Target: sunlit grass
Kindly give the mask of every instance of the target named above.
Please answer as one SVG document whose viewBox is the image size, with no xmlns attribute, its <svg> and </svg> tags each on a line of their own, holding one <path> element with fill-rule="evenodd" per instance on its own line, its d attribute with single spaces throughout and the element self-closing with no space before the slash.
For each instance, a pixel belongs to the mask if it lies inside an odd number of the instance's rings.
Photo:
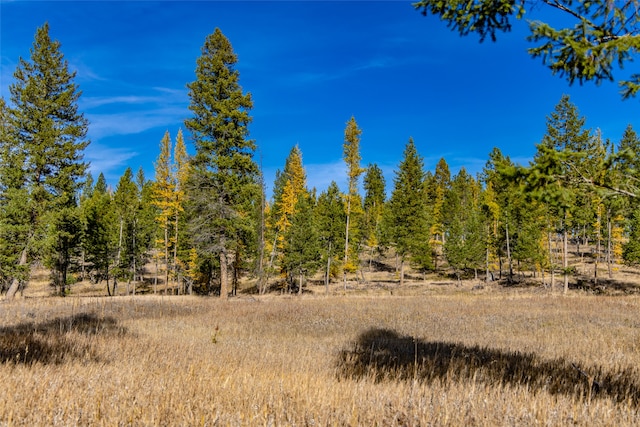
<svg viewBox="0 0 640 427">
<path fill-rule="evenodd" d="M 1 305 L 0 425 L 501 425 L 637 425 L 640 421 L 638 395 L 640 356 L 640 299 L 636 297 L 552 296 L 547 294 L 502 292 L 481 294 L 457 291 L 405 296 L 256 297 L 225 302 L 214 298 L 174 297 L 23 299 Z"/>
</svg>

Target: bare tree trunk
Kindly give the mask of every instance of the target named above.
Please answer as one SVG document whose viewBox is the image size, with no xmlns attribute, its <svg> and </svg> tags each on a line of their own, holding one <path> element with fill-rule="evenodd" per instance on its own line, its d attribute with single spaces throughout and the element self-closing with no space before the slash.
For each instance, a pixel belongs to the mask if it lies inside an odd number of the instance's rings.
<svg viewBox="0 0 640 427">
<path fill-rule="evenodd" d="M 155 268 L 154 287 L 154 294 L 157 294 L 157 289 L 159 272 L 158 259 L 159 256 L 158 253 L 156 253 L 154 254 L 155 262 Z"/>
<path fill-rule="evenodd" d="M 10 286 L 5 297 L 6 300 L 10 300 L 14 298 L 20 286 L 20 280 L 17 278 L 13 278 Z M 27 265 L 28 247 L 25 246 L 22 251 L 20 257 L 18 266 L 23 266 Z"/>
<path fill-rule="evenodd" d="M 348 260 L 349 240 L 350 213 L 351 203 L 351 193 L 347 197 L 348 202 L 347 207 L 346 229 L 345 240 L 345 250 L 343 270 L 343 281 L 344 289 L 346 292 L 347 284 L 347 274 L 346 269 Z"/>
<path fill-rule="evenodd" d="M 490 254 L 489 247 L 487 247 L 486 250 L 486 271 L 485 282 L 489 283 L 491 281 L 490 278 L 490 271 L 489 264 Z"/>
<path fill-rule="evenodd" d="M 228 298 L 228 288 L 227 265 L 227 257 L 226 250 L 222 249 L 219 256 L 220 260 L 220 282 L 221 286 L 220 293 L 220 297 L 226 299 Z"/>
<path fill-rule="evenodd" d="M 400 286 L 403 286 L 404 284 L 404 257 L 401 257 L 400 260 Z"/>
<path fill-rule="evenodd" d="M 596 239 L 597 239 L 596 244 L 596 250 L 594 266 L 594 285 L 598 285 L 598 274 L 599 262 L 601 250 L 601 233 L 600 229 L 601 219 L 600 210 L 598 210 L 598 217 L 597 219 L 598 227 Z"/>
<path fill-rule="evenodd" d="M 551 241 L 551 234 L 552 234 L 549 230 L 548 235 L 548 249 L 549 253 L 550 271 L 550 277 L 551 275 L 550 283 L 550 287 L 552 292 L 553 292 L 555 285 L 555 269 L 554 262 L 555 262 L 553 254 L 553 249 Z"/>
<path fill-rule="evenodd" d="M 566 222 L 566 212 L 565 214 L 565 221 L 563 221 L 563 280 L 563 293 L 566 294 L 568 293 L 568 236 Z"/>
<path fill-rule="evenodd" d="M 165 285 L 164 294 L 166 295 L 168 294 L 169 274 L 169 257 L 168 244 L 169 246 L 168 239 L 168 219 L 165 224 L 164 236 L 165 244 Z"/>
<path fill-rule="evenodd" d="M 260 169 L 261 199 L 260 222 L 259 254 L 258 273 L 258 290 L 259 294 L 264 294 L 265 282 L 264 260 L 265 252 L 265 204 L 266 206 L 265 197 L 264 178 L 262 172 L 262 160 L 261 162 Z"/>
<path fill-rule="evenodd" d="M 325 292 L 327 296 L 329 293 L 329 289 L 330 273 L 332 257 L 329 255 L 327 258 L 327 264 L 325 278 Z M 332 245 L 330 241 L 329 243 L 329 248 L 328 253 L 331 254 Z"/>
<path fill-rule="evenodd" d="M 269 276 L 272 269 L 276 252 L 277 239 L 278 235 L 278 231 L 276 231 L 274 238 L 272 250 L 270 256 L 269 264 L 267 269 L 266 276 L 265 274 L 264 286 L 260 294 L 264 294 L 266 291 L 266 287 L 268 284 Z"/>
<path fill-rule="evenodd" d="M 612 221 L 610 213 L 608 213 L 607 217 L 608 222 L 607 227 L 608 227 L 607 248 L 607 261 L 608 275 L 609 279 L 613 279 L 613 271 L 612 266 L 613 262 L 612 249 Z"/>
<path fill-rule="evenodd" d="M 512 280 L 513 273 L 512 262 L 510 247 L 510 238 L 509 233 L 508 222 L 505 223 L 506 243 L 507 254 L 509 273 L 509 280 Z"/>
</svg>

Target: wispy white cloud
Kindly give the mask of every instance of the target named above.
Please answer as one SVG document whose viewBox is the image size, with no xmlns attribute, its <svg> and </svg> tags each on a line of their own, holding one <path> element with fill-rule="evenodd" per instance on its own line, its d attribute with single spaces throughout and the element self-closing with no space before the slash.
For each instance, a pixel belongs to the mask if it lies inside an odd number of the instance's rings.
<svg viewBox="0 0 640 427">
<path fill-rule="evenodd" d="M 168 127 L 176 123 L 180 123 L 185 116 L 185 110 L 177 107 L 167 107 L 147 110 L 105 114 L 87 114 L 86 116 L 90 122 L 88 136 L 93 140 L 98 140 L 108 136 L 137 134 L 158 127 Z"/>
<path fill-rule="evenodd" d="M 0 95 L 6 99 L 10 96 L 9 87 L 15 80 L 13 74 L 17 66 L 17 62 L 14 61 L 5 56 L 0 56 Z"/>
<path fill-rule="evenodd" d="M 76 72 L 76 78 L 78 82 L 83 83 L 95 81 L 108 81 L 108 79 L 100 75 L 96 72 L 88 65 L 82 60 L 76 57 L 69 60 L 69 67 L 71 70 Z"/>
<path fill-rule="evenodd" d="M 321 163 L 305 164 L 304 166 L 307 173 L 307 185 L 309 189 L 315 188 L 320 193 L 328 188 L 332 181 L 336 182 L 338 186 L 342 191 L 346 191 L 347 183 L 347 173 L 345 163 L 341 160 L 335 160 L 337 161 L 326 163 Z"/>
<path fill-rule="evenodd" d="M 85 97 L 80 100 L 80 106 L 84 109 L 90 109 L 113 104 L 125 104 L 130 105 L 152 103 L 158 103 L 163 100 L 160 97 L 152 96 L 122 95 L 120 96 L 96 97 Z"/>
<path fill-rule="evenodd" d="M 85 151 L 85 160 L 90 163 L 89 170 L 96 178 L 100 173 L 104 173 L 107 180 L 113 182 L 118 179 L 118 171 L 128 164 L 129 160 L 137 156 L 139 153 L 133 150 L 126 148 L 118 148 L 110 147 L 97 143 L 91 143 Z"/>
</svg>

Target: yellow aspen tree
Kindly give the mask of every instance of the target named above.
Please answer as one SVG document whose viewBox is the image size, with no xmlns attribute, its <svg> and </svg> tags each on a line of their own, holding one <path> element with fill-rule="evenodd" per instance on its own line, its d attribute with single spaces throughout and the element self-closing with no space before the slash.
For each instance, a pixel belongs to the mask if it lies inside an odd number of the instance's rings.
<svg viewBox="0 0 640 427">
<path fill-rule="evenodd" d="M 358 178 L 365 171 L 360 165 L 361 157 L 359 147 L 362 130 L 358 128 L 355 118 L 352 116 L 345 128 L 343 150 L 343 158 L 347 166 L 348 184 L 348 190 L 346 196 L 346 219 L 345 246 L 343 280 L 344 288 L 346 291 L 347 273 L 346 269 L 349 259 L 349 236 L 352 204 L 353 200 L 357 193 Z"/>
<path fill-rule="evenodd" d="M 297 145 L 292 148 L 285 162 L 284 172 L 277 175 L 274 187 L 274 198 L 273 209 L 271 210 L 274 220 L 272 225 L 273 237 L 273 243 L 269 265 L 269 269 L 273 268 L 273 264 L 277 253 L 282 254 L 286 243 L 284 237 L 291 224 L 291 219 L 295 213 L 296 205 L 300 196 L 307 193 L 306 184 L 306 173 L 303 166 L 302 157 L 302 153 Z"/>
<path fill-rule="evenodd" d="M 159 210 L 156 220 L 162 229 L 164 237 L 163 246 L 165 269 L 165 295 L 168 291 L 169 273 L 170 269 L 169 264 L 169 253 L 170 241 L 169 236 L 171 224 L 171 220 L 175 214 L 175 182 L 172 171 L 171 158 L 171 147 L 172 145 L 169 131 L 166 132 L 160 143 L 160 152 L 155 165 L 155 182 L 153 188 L 153 203 Z"/>
</svg>

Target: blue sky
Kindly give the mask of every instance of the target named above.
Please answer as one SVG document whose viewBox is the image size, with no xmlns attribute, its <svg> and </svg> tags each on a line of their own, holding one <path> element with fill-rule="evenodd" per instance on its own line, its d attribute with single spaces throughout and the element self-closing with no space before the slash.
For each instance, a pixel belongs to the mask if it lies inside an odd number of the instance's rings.
<svg viewBox="0 0 640 427">
<path fill-rule="evenodd" d="M 323 191 L 333 179 L 345 190 L 346 174 L 342 159 L 343 132 L 347 121 L 354 116 L 363 132 L 361 143 L 362 164 L 376 163 L 384 170 L 390 194 L 393 175 L 409 137 L 413 138 L 430 171 L 443 156 L 455 174 L 463 165 L 473 175 L 481 170 L 494 146 L 516 161 L 526 165 L 545 131 L 545 121 L 563 94 L 569 94 L 591 128 L 601 128 L 604 137 L 617 142 L 628 123 L 640 132 L 640 99 L 621 101 L 616 83 L 570 85 L 527 55 L 526 22 L 516 22 L 512 33 L 499 35 L 498 42 L 479 43 L 477 36 L 459 37 L 436 18 L 423 16 L 412 8 L 410 1 L 286 1 L 278 2 L 256 1 L 158 1 L 0 1 L 0 94 L 8 99 L 8 88 L 19 57 L 28 58 L 36 28 L 49 21 L 51 36 L 62 43 L 62 50 L 83 93 L 79 108 L 90 121 L 89 136 L 92 142 L 84 154 L 95 176 L 102 171 L 113 186 L 126 167 L 143 168 L 151 179 L 161 137 L 168 129 L 173 138 L 189 114 L 186 84 L 194 80 L 195 63 L 205 38 L 218 26 L 231 42 L 239 59 L 240 84 L 253 96 L 251 135 L 260 149 L 255 160 L 262 161 L 267 185 L 271 189 L 276 169 L 282 169 L 287 154 L 296 143 L 301 148 L 310 186 Z"/>
</svg>

